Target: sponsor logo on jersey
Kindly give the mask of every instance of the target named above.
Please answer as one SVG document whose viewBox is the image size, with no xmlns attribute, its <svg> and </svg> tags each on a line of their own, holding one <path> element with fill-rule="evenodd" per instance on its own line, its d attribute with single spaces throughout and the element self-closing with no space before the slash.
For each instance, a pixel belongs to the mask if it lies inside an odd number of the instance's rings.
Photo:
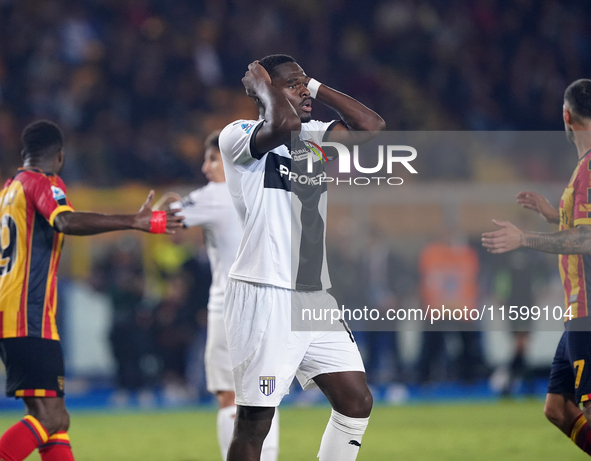
<svg viewBox="0 0 591 461">
<path fill-rule="evenodd" d="M 53 195 L 54 200 L 58 201 L 66 198 L 66 196 L 63 190 L 60 188 L 56 186 L 51 186 L 51 190 Z"/>
<path fill-rule="evenodd" d="M 321 162 L 324 160 L 328 163 L 328 159 L 324 151 L 320 146 L 313 142 L 309 140 L 305 140 L 304 142 L 309 149 L 318 157 Z"/>
<path fill-rule="evenodd" d="M 265 396 L 269 396 L 274 392 L 275 388 L 275 376 L 260 376 L 259 379 L 259 387 L 261 391 Z"/>
<path fill-rule="evenodd" d="M 248 135 L 252 129 L 254 125 L 255 124 L 249 123 L 244 123 L 242 124 L 241 125 L 241 129 L 243 129 Z"/>
<path fill-rule="evenodd" d="M 303 142 L 306 147 L 301 149 L 296 149 L 291 151 L 291 156 L 294 161 L 299 161 L 308 159 L 310 155 L 314 155 L 322 162 L 324 159 L 328 163 L 328 159 L 323 149 L 315 143 L 308 140 L 304 140 Z"/>
<path fill-rule="evenodd" d="M 286 165 L 280 165 L 278 169 L 279 173 L 282 177 L 287 176 L 290 181 L 296 182 L 303 185 L 319 185 L 323 182 L 323 178 L 327 176 L 325 171 L 315 176 L 310 176 L 303 174 L 298 175 L 297 173 L 290 171 Z"/>
</svg>

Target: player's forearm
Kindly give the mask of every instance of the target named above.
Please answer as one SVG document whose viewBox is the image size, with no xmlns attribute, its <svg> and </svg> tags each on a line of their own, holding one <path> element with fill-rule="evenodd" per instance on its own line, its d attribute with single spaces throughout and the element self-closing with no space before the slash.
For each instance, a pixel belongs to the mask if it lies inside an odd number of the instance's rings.
<svg viewBox="0 0 591 461">
<path fill-rule="evenodd" d="M 582 226 L 552 233 L 546 233 L 526 232 L 522 234 L 522 239 L 521 246 L 539 251 L 556 254 L 591 254 L 591 228 L 587 226 Z"/>
<path fill-rule="evenodd" d="M 546 219 L 548 223 L 559 224 L 560 222 L 560 215 L 558 210 L 554 209 L 554 210 L 551 215 L 547 216 Z"/>
<path fill-rule="evenodd" d="M 291 141 L 291 131 L 301 131 L 301 121 L 296 111 L 292 105 L 278 89 L 269 83 L 262 82 L 256 87 L 256 94 L 264 107 L 264 115 L 265 121 L 273 132 L 280 132 L 286 134 L 286 142 Z"/>
<path fill-rule="evenodd" d="M 385 122 L 378 114 L 353 98 L 343 93 L 337 91 L 323 84 L 318 89 L 316 99 L 329 107 L 339 114 L 342 120 L 350 130 L 378 132 L 385 130 Z"/>
<path fill-rule="evenodd" d="M 98 213 L 74 212 L 64 212 L 56 216 L 54 224 L 58 231 L 70 235 L 91 235 L 120 230 L 138 229 L 135 215 L 107 215 Z"/>
</svg>

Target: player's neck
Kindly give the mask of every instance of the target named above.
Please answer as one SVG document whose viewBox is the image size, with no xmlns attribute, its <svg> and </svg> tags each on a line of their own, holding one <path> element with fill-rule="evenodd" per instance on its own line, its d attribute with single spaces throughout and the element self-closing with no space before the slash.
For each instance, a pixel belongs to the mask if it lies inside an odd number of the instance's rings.
<svg viewBox="0 0 591 461">
<path fill-rule="evenodd" d="M 578 155 L 579 160 L 588 153 L 591 148 L 591 131 L 578 131 L 575 137 L 575 144 L 577 149 Z"/>
<path fill-rule="evenodd" d="M 49 172 L 52 173 L 53 171 L 53 162 L 49 161 L 45 161 L 36 159 L 26 159 L 23 164 L 24 169 L 25 168 L 36 168 L 45 172 Z"/>
</svg>

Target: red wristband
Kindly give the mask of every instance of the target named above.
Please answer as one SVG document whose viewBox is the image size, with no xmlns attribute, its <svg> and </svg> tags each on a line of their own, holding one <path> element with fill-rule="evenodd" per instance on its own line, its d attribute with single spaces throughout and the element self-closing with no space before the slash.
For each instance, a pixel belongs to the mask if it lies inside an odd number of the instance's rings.
<svg viewBox="0 0 591 461">
<path fill-rule="evenodd" d="M 150 228 L 149 233 L 162 234 L 166 232 L 167 220 L 167 216 L 166 211 L 152 211 L 152 217 L 150 221 Z"/>
</svg>

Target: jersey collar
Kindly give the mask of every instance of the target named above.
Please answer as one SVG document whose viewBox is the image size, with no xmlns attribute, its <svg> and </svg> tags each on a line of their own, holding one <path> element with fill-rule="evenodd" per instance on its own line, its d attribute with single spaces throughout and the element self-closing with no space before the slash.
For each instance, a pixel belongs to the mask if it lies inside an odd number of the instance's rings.
<svg viewBox="0 0 591 461">
<path fill-rule="evenodd" d="M 591 149 L 589 149 L 579 160 L 579 162 L 583 160 L 590 152 L 591 154 Z"/>
<path fill-rule="evenodd" d="M 41 169 L 37 167 L 20 167 L 19 169 L 18 167 L 18 172 L 25 171 L 32 171 L 36 172 L 41 173 L 47 176 L 53 176 L 53 173 L 46 172 Z"/>
</svg>

